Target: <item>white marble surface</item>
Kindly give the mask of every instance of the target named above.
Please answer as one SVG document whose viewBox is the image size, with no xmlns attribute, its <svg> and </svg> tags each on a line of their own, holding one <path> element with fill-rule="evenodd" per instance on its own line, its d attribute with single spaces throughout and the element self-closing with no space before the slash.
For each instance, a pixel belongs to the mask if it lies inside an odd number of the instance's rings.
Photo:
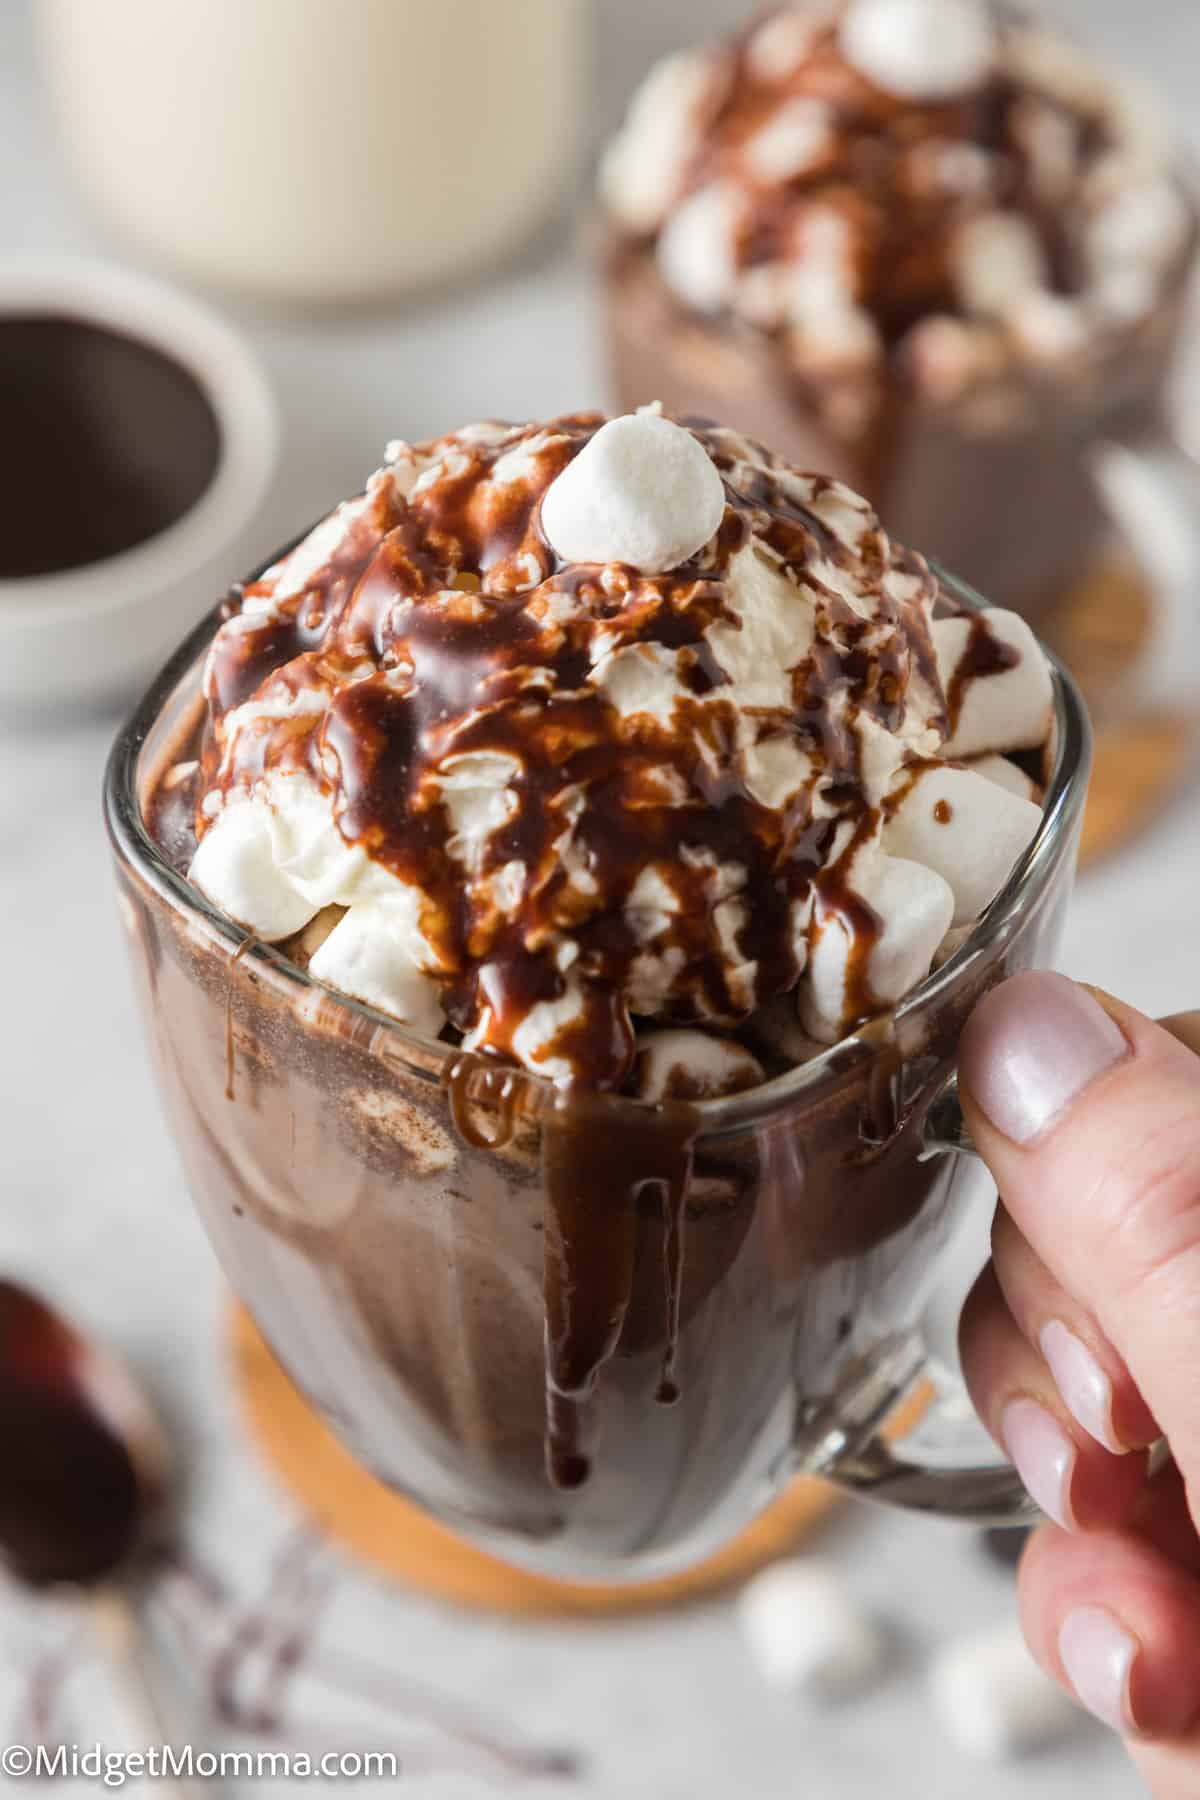
<svg viewBox="0 0 1200 1800">
<path fill-rule="evenodd" d="M 540 1790 L 634 1800 L 910 1795 L 926 1800 L 1127 1796 L 1136 1786 L 1117 1747 L 1086 1725 L 1072 1743 L 1018 1768 L 976 1769 L 942 1741 L 921 1694 L 922 1656 L 954 1632 L 1006 1616 L 1010 1587 L 957 1529 L 865 1511 L 844 1513 L 828 1541 L 857 1590 L 896 1622 L 907 1655 L 875 1697 L 845 1711 L 815 1716 L 767 1694 L 742 1653 L 728 1603 L 627 1624 L 527 1625 L 461 1616 L 318 1560 L 335 1581 L 326 1605 L 300 1591 L 291 1603 L 318 1624 L 319 1656 L 293 1680 L 291 1728 L 338 1747 L 398 1748 L 411 1769 L 400 1791 L 452 1797 L 488 1792 L 501 1774 L 486 1757 L 456 1757 L 448 1734 L 429 1725 L 420 1690 L 492 1717 L 511 1738 L 576 1748 L 588 1764 L 580 1786 L 538 1782 Z M 188 1541 L 233 1597 L 214 1627 L 218 1641 L 254 1603 L 297 1520 L 256 1463 L 233 1415 L 221 1356 L 222 1286 L 191 1209 L 154 1099 L 117 934 L 98 804 L 100 771 L 114 721 L 70 717 L 18 732 L 0 720 L 0 942 L 6 951 L 5 1030 L 0 1038 L 0 1269 L 36 1283 L 121 1347 L 150 1383 L 176 1434 L 187 1481 Z M 390 434 L 420 435 L 481 414 L 539 414 L 603 400 L 585 274 L 570 245 L 562 242 L 457 300 L 442 297 L 389 318 L 313 323 L 245 316 L 278 387 L 288 440 L 281 481 L 260 525 L 264 550 L 356 482 Z M 1139 846 L 1083 883 L 1062 962 L 1070 971 L 1113 987 L 1150 1010 L 1170 1011 L 1200 996 L 1194 898 L 1200 887 L 1200 792 L 1192 791 Z M 0 0 L 0 250 L 100 245 L 60 175 L 39 107 L 24 0 Z M 1200 14 L 1192 5 L 1060 0 L 1060 9 L 1156 76 L 1183 123 L 1200 48 Z M 623 84 L 646 49 L 679 36 L 688 19 L 737 17 L 737 4 L 603 0 L 602 116 L 612 118 Z M 35 1608 L 0 1588 L 0 1740 L 17 1724 L 42 1655 L 72 1635 L 66 1611 Z M 114 1720 L 101 1669 L 79 1649 L 51 1728 L 82 1743 L 136 1741 Z M 371 1711 L 337 1692 L 323 1663 L 349 1651 L 413 1685 L 401 1715 Z M 247 1741 L 207 1711 L 195 1690 L 196 1744 Z M 243 1662 L 243 1685 L 265 1679 L 270 1641 Z"/>
</svg>

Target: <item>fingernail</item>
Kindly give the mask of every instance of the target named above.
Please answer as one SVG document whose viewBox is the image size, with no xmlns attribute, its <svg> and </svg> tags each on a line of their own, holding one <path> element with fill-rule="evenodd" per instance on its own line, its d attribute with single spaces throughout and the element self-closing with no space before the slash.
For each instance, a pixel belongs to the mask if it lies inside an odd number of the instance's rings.
<svg viewBox="0 0 1200 1800">
<path fill-rule="evenodd" d="M 1130 1706 L 1131 1672 L 1139 1650 L 1138 1642 L 1107 1609 L 1094 1606 L 1080 1606 L 1067 1615 L 1059 1632 L 1058 1646 L 1064 1670 L 1080 1703 L 1111 1729 L 1124 1735 L 1136 1729 Z"/>
<path fill-rule="evenodd" d="M 1048 1128 L 1094 1081 L 1130 1054 L 1124 1034 L 1089 992 L 1061 975 L 1045 972 L 1029 972 L 1016 976 L 988 995 L 967 1022 L 960 1051 L 960 1074 L 966 1088 L 996 1128 L 1018 1144 L 1029 1144 Z"/>
<path fill-rule="evenodd" d="M 1041 1331 L 1039 1343 L 1064 1404 L 1078 1424 L 1093 1438 L 1113 1454 L 1122 1455 L 1127 1450 L 1117 1437 L 1113 1420 L 1113 1385 L 1089 1347 L 1060 1320 L 1052 1320 Z"/>
<path fill-rule="evenodd" d="M 1076 1463 L 1076 1446 L 1051 1413 L 1034 1400 L 1023 1397 L 1009 1403 L 1003 1414 L 1001 1434 L 1008 1454 L 1029 1494 L 1046 1515 L 1065 1530 L 1075 1530 L 1075 1522 L 1071 1500 L 1071 1489 Z"/>
</svg>

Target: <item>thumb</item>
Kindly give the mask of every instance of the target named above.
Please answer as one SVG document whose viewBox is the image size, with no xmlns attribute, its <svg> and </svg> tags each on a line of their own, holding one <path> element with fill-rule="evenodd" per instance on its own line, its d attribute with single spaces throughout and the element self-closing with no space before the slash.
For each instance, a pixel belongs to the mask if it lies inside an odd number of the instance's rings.
<svg viewBox="0 0 1200 1800">
<path fill-rule="evenodd" d="M 960 1049 L 960 1079 L 967 1122 L 1015 1223 L 1063 1288 L 1085 1308 L 1122 1359 L 1172 1448 L 1193 1494 L 1200 1479 L 1200 1061 L 1187 1044 L 1200 1038 L 1195 1020 L 1175 1019 L 1169 1031 L 1108 996 L 1099 995 L 1056 974 L 1033 972 L 1017 976 L 988 995 L 968 1021 Z"/>
</svg>

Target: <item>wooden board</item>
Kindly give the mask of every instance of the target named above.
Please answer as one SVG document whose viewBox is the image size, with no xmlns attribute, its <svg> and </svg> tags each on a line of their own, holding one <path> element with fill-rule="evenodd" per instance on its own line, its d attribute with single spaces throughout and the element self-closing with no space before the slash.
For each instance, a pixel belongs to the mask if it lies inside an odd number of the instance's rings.
<svg viewBox="0 0 1200 1800">
<path fill-rule="evenodd" d="M 656 1609 L 692 1601 L 738 1581 L 796 1548 L 841 1498 L 834 1486 L 814 1480 L 797 1480 L 743 1535 L 705 1562 L 678 1575 L 645 1583 L 603 1586 L 575 1585 L 524 1572 L 474 1547 L 390 1490 L 359 1466 L 307 1404 L 278 1363 L 245 1310 L 238 1306 L 231 1313 L 230 1338 L 236 1392 L 252 1435 L 267 1462 L 304 1511 L 339 1545 L 382 1575 L 464 1606 L 529 1616 L 601 1616 Z"/>
</svg>

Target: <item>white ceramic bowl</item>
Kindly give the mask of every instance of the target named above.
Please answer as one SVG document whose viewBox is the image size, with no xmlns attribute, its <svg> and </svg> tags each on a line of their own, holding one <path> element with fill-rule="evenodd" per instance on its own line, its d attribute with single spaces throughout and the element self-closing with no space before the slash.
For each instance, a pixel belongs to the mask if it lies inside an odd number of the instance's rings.
<svg viewBox="0 0 1200 1800">
<path fill-rule="evenodd" d="M 101 263 L 51 257 L 0 262 L 0 315 L 61 315 L 122 333 L 169 356 L 197 380 L 214 410 L 221 437 L 216 473 L 198 500 L 172 524 L 136 546 L 81 567 L 30 577 L 0 580 L 0 707 L 9 712 L 116 703 L 144 683 L 201 613 L 247 568 L 252 557 L 251 530 L 277 465 L 278 435 L 275 401 L 260 363 L 237 333 L 208 307 L 153 278 Z"/>
</svg>

